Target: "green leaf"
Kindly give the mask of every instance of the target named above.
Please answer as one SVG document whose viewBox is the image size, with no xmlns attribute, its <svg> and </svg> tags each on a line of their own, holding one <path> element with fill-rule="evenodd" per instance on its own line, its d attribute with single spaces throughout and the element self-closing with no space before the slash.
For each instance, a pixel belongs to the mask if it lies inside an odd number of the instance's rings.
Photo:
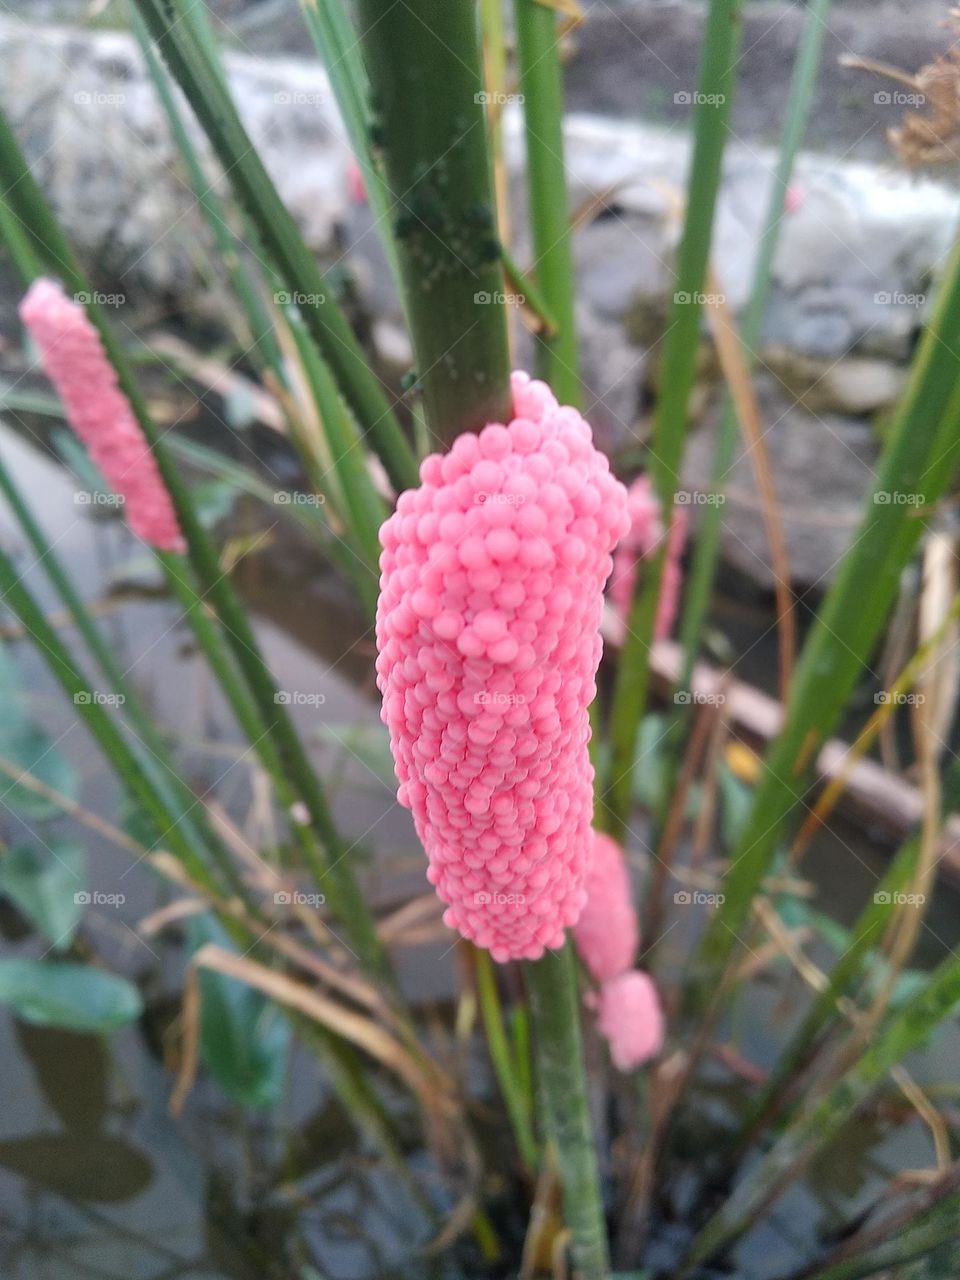
<svg viewBox="0 0 960 1280">
<path fill-rule="evenodd" d="M 105 1032 L 126 1024 L 137 1018 L 142 1011 L 142 1001 L 135 986 L 121 977 L 79 964 L 28 959 L 0 959 L 0 1002 L 11 1005 L 19 1018 L 36 1025 L 51 1026 L 80 1031 Z"/>
<path fill-rule="evenodd" d="M 86 876 L 86 856 L 83 848 L 72 841 L 55 840 L 43 851 L 27 845 L 15 845 L 0 860 L 0 890 L 55 948 L 69 947 L 84 910 L 83 892 Z"/>
<path fill-rule="evenodd" d="M 231 513 L 237 496 L 237 488 L 219 477 L 199 482 L 191 491 L 198 517 L 207 529 L 211 528 Z"/>
<path fill-rule="evenodd" d="M 3 714 L 0 718 L 0 756 L 64 795 L 74 799 L 78 789 L 77 775 L 70 762 L 55 746 L 49 735 L 35 724 L 27 708 L 27 698 L 18 668 L 6 647 L 0 644 L 0 703 L 3 707 Z M 0 800 L 6 806 L 35 819 L 55 816 L 61 812 L 60 806 L 4 775 L 0 785 Z"/>
<path fill-rule="evenodd" d="M 267 997 L 235 979 L 211 970 L 201 969 L 199 975 L 201 999 L 200 1054 L 203 1062 L 227 1095 L 236 1102 L 253 1107 L 274 1106 L 283 1095 L 289 1039 L 289 1025 L 276 1006 Z M 234 951 L 226 933 L 212 916 L 196 916 L 188 922 L 188 943 L 194 951 L 208 942 Z"/>
</svg>

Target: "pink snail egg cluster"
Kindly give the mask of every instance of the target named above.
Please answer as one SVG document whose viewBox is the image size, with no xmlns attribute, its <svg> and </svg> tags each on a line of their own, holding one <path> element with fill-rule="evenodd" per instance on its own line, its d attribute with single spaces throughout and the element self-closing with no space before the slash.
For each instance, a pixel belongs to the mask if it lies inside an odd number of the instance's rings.
<svg viewBox="0 0 960 1280">
<path fill-rule="evenodd" d="M 544 384 L 513 374 L 514 419 L 460 436 L 447 454 L 428 457 L 421 466 L 421 486 L 401 494 L 395 513 L 382 525 L 381 590 L 377 614 L 378 678 L 398 776 L 400 802 L 410 808 L 429 860 L 428 877 L 448 907 L 443 920 L 500 961 L 540 958 L 545 948 L 562 946 L 564 928 L 576 922 L 585 900 L 584 880 L 592 850 L 593 771 L 587 755 L 589 704 L 595 696 L 603 586 L 612 568 L 611 549 L 628 528 L 626 491 L 610 473 L 608 459 L 593 446 L 590 428 L 575 409 L 560 406 Z"/>
<path fill-rule="evenodd" d="M 621 1071 L 630 1071 L 655 1057 L 662 1049 L 665 1036 L 664 1017 L 655 985 L 648 974 L 635 970 L 629 970 L 603 983 L 596 998 L 598 1029 L 607 1041 L 614 1066 Z"/>
<path fill-rule="evenodd" d="M 600 983 L 616 976 L 632 966 L 639 944 L 639 929 L 628 868 L 622 847 L 608 835 L 598 832 L 594 835 L 594 850 L 585 885 L 587 896 L 586 904 L 574 928 L 574 936 L 579 954 L 594 979 Z"/>
<path fill-rule="evenodd" d="M 625 625 L 633 599 L 639 563 L 652 557 L 658 550 L 664 536 L 661 506 L 648 476 L 643 474 L 633 482 L 628 491 L 628 506 L 631 524 L 628 533 L 617 547 L 609 590 L 611 602 Z M 677 613 L 682 582 L 682 559 L 687 531 L 686 513 L 682 507 L 674 507 L 671 513 L 666 557 L 663 568 L 655 626 L 655 639 L 664 639 L 670 634 Z"/>
</svg>

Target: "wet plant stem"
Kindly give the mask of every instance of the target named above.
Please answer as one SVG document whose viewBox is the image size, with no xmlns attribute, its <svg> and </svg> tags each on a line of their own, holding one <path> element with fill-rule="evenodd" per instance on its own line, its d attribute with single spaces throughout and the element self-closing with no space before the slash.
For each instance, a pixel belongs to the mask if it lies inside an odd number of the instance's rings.
<svg viewBox="0 0 960 1280">
<path fill-rule="evenodd" d="M 741 41 L 743 0 L 711 0 L 701 60 L 684 230 L 677 261 L 676 291 L 665 341 L 650 451 L 650 473 L 664 513 L 671 511 L 677 491 L 689 419 L 688 406 L 695 375 L 700 329 L 701 307 L 718 192 Z M 646 706 L 650 673 L 649 658 L 667 548 L 667 538 L 640 575 L 615 676 L 610 724 L 611 757 L 598 814 L 602 826 L 618 839 L 624 836 L 634 794 L 634 763 L 639 727 Z"/>
<path fill-rule="evenodd" d="M 503 276 L 487 145 L 481 53 L 475 5 L 438 0 L 406 0 L 403 4 L 384 5 L 382 0 L 358 0 L 362 50 L 371 86 L 372 128 L 388 187 L 427 426 L 435 448 L 449 445 L 461 432 L 480 429 L 488 422 L 509 421 L 511 408 Z"/>
<path fill-rule="evenodd" d="M 535 275 L 539 288 L 555 326 L 555 332 L 536 336 L 536 373 L 551 386 L 561 403 L 580 406 L 581 398 L 574 301 L 574 279 L 570 240 L 570 223 L 564 159 L 562 73 L 559 55 L 558 14 L 540 0 L 516 0 L 517 53 L 524 114 L 527 161 L 527 176 Z"/>
<path fill-rule="evenodd" d="M 607 1280 L 610 1269 L 607 1237 L 587 1094 L 580 1023 L 580 1002 L 576 960 L 571 943 L 558 952 L 547 951 L 541 960 L 524 964 L 530 1007 L 540 1105 L 546 1134 L 554 1150 L 563 1192 L 565 1221 L 571 1233 L 571 1244 L 576 1280 Z"/>
</svg>

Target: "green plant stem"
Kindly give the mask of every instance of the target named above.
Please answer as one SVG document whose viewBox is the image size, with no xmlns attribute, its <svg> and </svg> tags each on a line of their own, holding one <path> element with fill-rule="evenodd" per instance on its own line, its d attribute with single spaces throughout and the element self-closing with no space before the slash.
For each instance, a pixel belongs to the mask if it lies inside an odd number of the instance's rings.
<svg viewBox="0 0 960 1280">
<path fill-rule="evenodd" d="M 575 1274 L 578 1280 L 607 1280 L 610 1270 L 605 1222 L 587 1097 L 580 1026 L 580 1005 L 575 956 L 569 943 L 558 953 L 549 952 L 539 961 L 524 964 L 530 1007 L 538 1077 L 538 1091 L 546 1132 L 554 1148 L 563 1192 L 565 1220 L 571 1232 Z"/>
<path fill-rule="evenodd" d="M 135 0 L 142 18 L 203 127 L 234 190 L 291 293 L 323 300 L 303 306 L 304 320 L 335 377 L 340 390 L 398 489 L 408 487 L 418 481 L 414 456 L 380 384 L 371 371 L 353 333 L 289 212 L 284 206 L 244 128 L 214 62 L 197 37 L 189 15 L 189 5 L 196 0 Z"/>
<path fill-rule="evenodd" d="M 523 1084 L 514 1061 L 504 1024 L 494 968 L 488 953 L 480 948 L 473 948 L 479 1001 L 482 1013 L 490 1055 L 512 1125 L 517 1146 L 527 1171 L 532 1174 L 538 1166 L 539 1155 L 527 1106 Z"/>
<path fill-rule="evenodd" d="M 921 991 L 905 1006 L 887 1018 L 859 1059 L 850 1066 L 843 1077 L 816 1106 L 808 1107 L 751 1171 L 697 1236 L 685 1261 L 688 1270 L 726 1251 L 742 1237 L 819 1152 L 836 1137 L 843 1125 L 870 1097 L 890 1069 L 909 1052 L 923 1044 L 938 1025 L 960 1005 L 960 961 L 953 954 L 933 971 Z"/>
<path fill-rule="evenodd" d="M 821 59 L 831 0 L 812 0 L 807 9 L 791 83 L 779 153 L 765 219 L 758 246 L 749 299 L 740 322 L 740 336 L 748 366 L 755 365 L 772 278 L 772 267 L 785 214 L 785 201 L 799 147 L 806 132 Z M 689 689 L 710 604 L 718 562 L 723 508 L 719 502 L 702 507 L 684 597 L 680 628 L 683 661 L 677 688 Z M 732 399 L 727 391 L 715 443 L 711 474 L 711 490 L 722 493 L 738 437 L 738 418 Z M 676 779 L 680 748 L 692 708 L 681 705 L 675 709 L 664 751 L 670 763 L 665 778 L 662 809 L 666 807 Z"/>
<path fill-rule="evenodd" d="M 650 473 L 665 514 L 673 510 L 688 426 L 688 403 L 694 380 L 699 343 L 701 308 L 713 223 L 741 41 L 743 0 L 711 0 L 701 59 L 694 142 L 686 205 L 686 219 L 677 262 L 676 291 L 665 340 L 650 450 Z M 649 683 L 649 658 L 666 553 L 666 538 L 659 552 L 645 565 L 631 609 L 615 677 L 610 725 L 611 759 L 601 796 L 600 824 L 612 834 L 622 840 L 632 805 L 634 761 L 639 727 L 646 705 Z"/>
<path fill-rule="evenodd" d="M 509 370 L 503 294 L 504 284 L 493 202 L 482 98 L 483 84 L 475 5 L 438 0 L 407 0 L 401 4 L 384 5 L 382 0 L 358 0 L 364 55 L 371 84 L 374 137 L 383 157 L 386 180 L 394 211 L 394 226 L 429 432 L 443 445 L 464 431 L 479 429 L 488 422 L 510 420 Z"/>
<path fill-rule="evenodd" d="M 535 274 L 556 330 L 553 334 L 536 336 L 536 371 L 552 388 L 561 402 L 579 407 L 582 400 L 575 324 L 574 285 L 563 134 L 563 88 L 556 11 L 538 0 L 516 0 L 517 53 L 525 123 L 528 189 Z"/>
<path fill-rule="evenodd" d="M 364 966 L 396 990 L 390 962 L 377 935 L 373 914 L 360 889 L 317 776 L 284 706 L 277 699 L 275 686 L 245 612 L 196 513 L 187 485 L 165 446 L 163 436 L 154 423 L 124 355 L 107 324 L 101 307 L 93 299 L 85 309 L 99 332 L 119 384 L 153 452 L 163 481 L 172 499 L 203 600 L 215 610 L 224 635 L 268 733 L 272 735 L 281 766 L 307 808 L 314 829 L 326 851 L 325 860 L 341 906 L 343 921 Z M 0 112 L 0 171 L 6 180 L 11 207 L 39 255 L 63 279 L 70 294 L 89 293 L 69 245 L 33 177 L 4 116 Z"/>
<path fill-rule="evenodd" d="M 960 242 L 952 252 L 930 323 L 919 347 L 902 401 L 877 469 L 876 487 L 867 499 L 860 528 L 837 573 L 806 642 L 792 681 L 783 730 L 768 752 L 755 798 L 723 884 L 725 898 L 701 939 L 694 961 L 695 980 L 691 1003 L 699 1008 L 711 996 L 712 976 L 726 964 L 749 912 L 751 900 L 770 866 L 780 834 L 803 794 L 809 770 L 823 741 L 833 729 L 876 644 L 899 587 L 900 576 L 926 526 L 917 506 L 890 501 L 890 494 L 908 494 L 919 507 L 934 505 L 941 497 L 960 463 L 960 436 L 955 428 L 960 412 Z"/>
</svg>

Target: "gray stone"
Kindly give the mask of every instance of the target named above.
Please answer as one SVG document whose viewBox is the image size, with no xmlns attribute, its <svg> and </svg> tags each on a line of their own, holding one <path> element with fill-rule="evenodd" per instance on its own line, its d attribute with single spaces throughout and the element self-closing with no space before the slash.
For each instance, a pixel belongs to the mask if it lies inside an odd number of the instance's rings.
<svg viewBox="0 0 960 1280">
<path fill-rule="evenodd" d="M 764 440 L 773 471 L 794 587 L 826 588 L 858 526 L 864 497 L 873 482 L 879 446 L 874 430 L 864 421 L 833 414 L 817 415 L 783 401 L 777 384 L 766 375 L 757 379 L 765 432 Z M 760 585 L 771 589 L 775 583 L 764 520 L 750 456 L 743 444 L 738 442 L 733 463 L 721 488 L 726 498 L 722 510 L 722 554 L 725 560 Z M 684 463 L 684 485 L 695 494 L 709 493 L 716 426 L 711 425 L 693 433 Z M 702 508 L 695 502 L 689 504 L 694 522 Z"/>
</svg>

